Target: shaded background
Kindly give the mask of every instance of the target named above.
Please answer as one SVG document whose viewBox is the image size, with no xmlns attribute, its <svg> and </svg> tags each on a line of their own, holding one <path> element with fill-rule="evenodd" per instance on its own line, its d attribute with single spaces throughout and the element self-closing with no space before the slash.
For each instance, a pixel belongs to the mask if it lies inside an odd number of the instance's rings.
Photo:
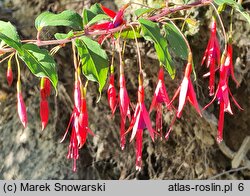
<svg viewBox="0 0 250 196">
<path fill-rule="evenodd" d="M 238 14 L 234 14 L 234 59 L 236 79 L 242 84 L 236 89 L 235 84 L 230 82 L 231 91 L 245 111 L 240 111 L 233 105 L 234 117 L 225 113 L 224 142 L 220 146 L 215 141 L 217 130 L 218 104 L 214 104 L 204 113 L 204 117 L 200 118 L 189 104 L 186 105 L 181 119 L 176 121 L 168 141 L 157 140 L 153 144 L 145 130 L 143 146 L 143 167 L 140 173 L 135 170 L 135 161 L 134 142 L 126 146 L 125 150 L 121 151 L 119 147 L 119 112 L 116 112 L 114 119 L 111 118 L 106 96 L 107 86 L 104 90 L 101 101 L 97 105 L 97 85 L 90 83 L 87 100 L 88 104 L 90 128 L 97 134 L 94 138 L 89 136 L 86 144 L 80 151 L 80 157 L 77 164 L 78 169 L 77 173 L 72 173 L 72 161 L 66 159 L 69 137 L 65 143 L 59 143 L 67 125 L 72 108 L 73 80 L 74 71 L 70 47 L 63 48 L 55 56 L 58 68 L 59 77 L 58 96 L 53 92 L 49 99 L 50 105 L 50 119 L 47 128 L 41 133 L 39 113 L 39 80 L 32 75 L 23 64 L 22 69 L 23 96 L 28 110 L 28 127 L 24 129 L 17 116 L 16 105 L 15 79 L 12 87 L 8 87 L 5 75 L 7 63 L 0 64 L 0 179 L 212 179 L 250 179 L 249 161 L 250 153 L 247 154 L 237 170 L 232 169 L 232 160 L 242 144 L 243 140 L 250 135 L 249 123 L 250 117 L 249 111 L 250 93 L 250 25 Z M 47 10 L 55 12 L 60 12 L 66 9 L 74 9 L 81 14 L 83 7 L 88 7 L 92 4 L 100 1 L 46 0 L 0 0 L 0 20 L 11 21 L 17 28 L 22 39 L 32 39 L 36 37 L 36 32 L 34 26 L 34 19 L 42 12 Z M 209 82 L 201 77 L 207 70 L 199 66 L 209 37 L 209 24 L 212 11 L 208 8 L 200 8 L 192 11 L 190 16 L 200 22 L 195 27 L 189 26 L 185 29 L 193 51 L 198 79 L 194 83 L 200 105 L 203 106 L 209 102 L 207 86 Z M 159 64 L 154 53 L 153 44 L 140 40 L 141 51 L 143 58 L 145 81 L 146 106 L 149 107 L 156 83 Z M 125 69 L 129 94 L 132 102 L 136 105 L 137 85 L 137 57 L 134 41 L 129 41 L 126 50 L 125 59 L 126 65 Z M 177 76 L 173 82 L 166 73 L 165 82 L 171 98 L 181 81 L 184 63 L 176 58 Z M 42 34 L 42 39 L 53 39 L 53 33 L 59 31 L 64 33 L 68 30 L 60 28 L 45 29 Z M 115 10 L 120 7 L 120 3 L 109 1 L 101 1 L 108 7 Z M 173 115 L 164 110 L 164 129 L 166 129 Z M 227 29 L 228 25 L 230 8 L 222 15 Z M 141 3 L 147 3 L 151 6 L 158 5 L 163 1 L 145 1 Z M 249 10 L 250 3 L 243 1 L 243 6 Z M 107 53 L 111 54 L 108 44 L 104 43 Z M 13 70 L 16 75 L 15 65 L 13 62 Z M 223 39 L 219 29 L 218 36 Z M 155 118 L 153 113 L 152 122 Z M 132 12 L 128 8 L 128 13 Z"/>
</svg>

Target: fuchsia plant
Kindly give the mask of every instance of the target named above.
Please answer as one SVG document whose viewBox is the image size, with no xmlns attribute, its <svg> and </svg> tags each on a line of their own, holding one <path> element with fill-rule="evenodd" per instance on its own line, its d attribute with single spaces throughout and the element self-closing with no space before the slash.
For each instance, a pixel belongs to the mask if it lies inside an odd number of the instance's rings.
<svg viewBox="0 0 250 196">
<path fill-rule="evenodd" d="M 0 21 L 0 63 L 8 59 L 6 76 L 9 87 L 13 81 L 13 73 L 11 64 L 12 58 L 15 54 L 17 69 L 17 111 L 21 122 L 25 128 L 28 122 L 27 113 L 21 90 L 21 75 L 19 59 L 23 61 L 34 75 L 41 78 L 40 93 L 40 114 L 42 131 L 47 126 L 49 119 L 49 100 L 52 85 L 56 90 L 58 79 L 56 64 L 53 57 L 67 42 L 72 44 L 75 71 L 74 78 L 74 90 L 73 94 L 74 104 L 68 125 L 61 141 L 62 143 L 70 133 L 67 158 L 73 160 L 73 171 L 77 171 L 77 161 L 79 157 L 79 150 L 85 145 L 88 134 L 94 135 L 89 126 L 87 104 L 88 94 L 87 96 L 88 82 L 92 81 L 99 84 L 99 94 L 101 94 L 106 82 L 110 81 L 107 87 L 107 97 L 112 116 L 120 116 L 120 148 L 124 150 L 128 133 L 131 133 L 130 142 L 135 139 L 136 170 L 142 169 L 143 132 L 146 128 L 153 142 L 156 136 L 165 134 L 165 138 L 168 139 L 176 119 L 181 118 L 186 102 L 190 103 L 202 118 L 202 114 L 195 91 L 192 75 L 194 71 L 193 53 L 188 41 L 183 32 L 174 23 L 175 19 L 173 13 L 188 9 L 211 5 L 215 14 L 212 18 L 210 37 L 201 64 L 205 64 L 210 71 L 203 76 L 209 76 L 209 95 L 214 96 L 211 102 L 206 105 L 203 110 L 208 107 L 217 99 L 220 107 L 218 125 L 218 132 L 217 141 L 221 142 L 223 138 L 224 112 L 228 112 L 233 115 L 229 98 L 231 97 L 237 108 L 242 109 L 233 97 L 228 84 L 230 75 L 238 88 L 239 84 L 234 76 L 232 38 L 232 27 L 229 33 L 229 40 L 215 2 L 222 12 L 224 7 L 231 7 L 242 14 L 249 21 L 249 16 L 238 3 L 219 0 L 198 0 L 191 3 L 187 3 L 182 5 L 166 4 L 160 8 L 150 8 L 144 5 L 133 13 L 133 21 L 125 20 L 124 14 L 136 3 L 131 2 L 123 6 L 119 11 L 115 12 L 100 4 L 94 4 L 88 9 L 84 9 L 82 16 L 72 10 L 66 10 L 59 14 L 44 12 L 37 17 L 35 23 L 37 34 L 37 40 L 21 40 L 14 26 L 8 22 Z M 157 83 L 153 96 L 149 112 L 145 103 L 145 96 L 150 97 L 150 95 L 145 95 L 143 83 L 143 73 L 142 60 L 137 38 L 141 38 L 153 42 L 160 66 Z M 131 101 L 125 84 L 129 79 L 124 68 L 126 66 L 123 60 L 123 54 L 129 39 L 135 41 L 139 66 L 138 89 L 138 97 L 135 110 L 130 108 Z M 168 72 L 170 77 L 174 80 L 176 69 L 168 48 L 172 48 L 176 57 L 185 61 L 186 65 L 182 79 L 172 99 L 169 98 L 167 87 L 164 78 L 164 69 Z M 41 40 L 40 36 L 44 27 L 65 26 L 71 29 L 67 34 L 55 33 L 55 40 Z M 108 44 L 113 47 L 113 51 L 118 48 L 120 63 L 118 68 L 114 62 L 115 51 L 113 52 L 112 63 L 110 64 L 106 53 L 101 44 L 105 41 L 109 42 L 111 37 L 112 44 Z M 164 121 L 163 112 L 165 108 L 174 115 L 172 122 L 168 125 Z M 156 109 L 155 130 L 151 124 L 150 115 Z M 57 45 L 50 52 L 41 46 Z M 223 31 L 223 37 L 217 37 L 218 28 Z M 224 44 L 224 51 L 221 57 L 222 46 L 219 45 L 219 38 Z M 190 19 L 188 15 L 184 19 L 183 28 Z M 174 107 L 174 101 L 179 96 L 178 107 Z M 119 81 L 115 81 L 117 72 L 114 70 L 118 70 Z M 217 85 L 217 75 L 219 71 L 219 81 Z M 116 110 L 119 105 L 119 114 L 116 114 Z M 168 131 L 163 131 L 166 126 Z M 116 92 L 116 86 L 120 88 Z M 133 72 L 136 67 L 130 70 Z M 110 75 L 108 79 L 109 67 Z"/>
</svg>

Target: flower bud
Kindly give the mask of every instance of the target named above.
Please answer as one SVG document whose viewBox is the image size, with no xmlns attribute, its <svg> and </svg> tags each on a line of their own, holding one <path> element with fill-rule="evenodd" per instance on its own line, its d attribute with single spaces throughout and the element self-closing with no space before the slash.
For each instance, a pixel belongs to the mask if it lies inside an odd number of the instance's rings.
<svg viewBox="0 0 250 196">
<path fill-rule="evenodd" d="M 23 98 L 21 92 L 18 92 L 17 95 L 17 102 L 18 114 L 21 121 L 24 127 L 26 127 L 27 123 L 27 115 L 25 103 L 24 104 Z"/>
<path fill-rule="evenodd" d="M 42 130 L 44 130 L 48 122 L 49 116 L 49 105 L 47 100 L 45 99 L 46 100 L 41 100 L 40 105 L 40 115 L 42 126 Z"/>
<path fill-rule="evenodd" d="M 11 66 L 8 66 L 7 72 L 6 75 L 8 84 L 10 87 L 13 81 L 13 74 Z"/>
</svg>

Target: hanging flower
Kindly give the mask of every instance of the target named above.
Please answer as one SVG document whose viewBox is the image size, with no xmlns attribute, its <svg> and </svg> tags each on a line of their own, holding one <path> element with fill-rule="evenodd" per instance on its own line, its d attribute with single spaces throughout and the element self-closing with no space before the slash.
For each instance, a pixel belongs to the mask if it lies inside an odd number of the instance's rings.
<svg viewBox="0 0 250 196">
<path fill-rule="evenodd" d="M 174 102 L 173 101 L 178 95 L 179 93 L 179 103 L 177 111 L 177 117 L 180 118 L 182 113 L 182 111 L 187 100 L 191 103 L 199 114 L 201 116 L 202 116 L 198 103 L 196 96 L 191 79 L 190 77 L 192 69 L 192 54 L 189 54 L 189 59 L 185 69 L 185 74 L 181 84 L 178 88 L 172 99 L 170 103 Z"/>
<path fill-rule="evenodd" d="M 215 66 L 217 60 L 217 65 L 219 68 L 220 64 L 220 48 L 218 40 L 216 34 L 216 22 L 215 18 L 213 18 L 211 27 L 211 31 L 210 38 L 201 63 L 203 65 L 206 60 L 206 64 L 209 69 L 209 74 L 205 74 L 204 77 L 209 75 L 209 94 L 211 97 L 214 93 L 215 79 L 215 72 L 216 68 Z"/>
<path fill-rule="evenodd" d="M 8 65 L 6 76 L 7 80 L 9 86 L 11 86 L 11 85 L 13 81 L 13 74 L 11 65 Z"/>
<path fill-rule="evenodd" d="M 47 100 L 50 95 L 50 89 L 51 91 L 50 83 L 49 79 L 45 77 L 44 76 L 41 80 L 40 89 L 40 94 L 41 98 L 40 103 L 40 117 L 42 125 L 42 131 L 46 128 L 49 118 L 49 107 L 48 100 Z"/>
<path fill-rule="evenodd" d="M 228 86 L 228 79 L 231 67 L 231 59 L 230 54 L 227 53 L 227 57 L 226 55 L 225 57 L 223 53 L 223 57 L 222 62 L 220 69 L 220 78 L 218 86 L 214 97 L 210 103 L 206 105 L 203 109 L 204 110 L 212 104 L 215 100 L 217 97 L 218 103 L 219 105 L 220 103 L 220 110 L 219 114 L 218 127 L 217 142 L 220 143 L 223 139 L 224 118 L 224 113 L 227 112 L 232 115 L 233 115 L 229 98 L 229 94 L 231 96 L 233 101 L 238 108 L 242 110 L 243 110 L 239 104 L 237 102 L 233 96 Z"/>
<path fill-rule="evenodd" d="M 169 109 L 167 110 L 172 110 L 173 107 L 171 103 L 170 105 L 170 101 L 164 82 L 164 72 L 163 67 L 161 67 L 158 74 L 158 80 L 157 84 L 152 101 L 150 108 L 149 113 L 151 113 L 153 109 L 156 109 L 156 131 L 159 131 L 160 133 L 161 138 L 162 136 L 162 113 L 163 103 Z"/>
<path fill-rule="evenodd" d="M 151 138 L 154 142 L 154 134 L 155 130 L 152 127 L 149 115 L 145 106 L 144 101 L 144 97 L 143 78 L 141 73 L 139 76 L 139 82 L 138 97 L 138 101 L 133 117 L 131 121 L 130 126 L 127 132 L 132 131 L 130 142 L 136 137 L 136 170 L 141 170 L 142 162 L 142 147 L 143 133 L 143 129 L 147 128 L 151 137 Z"/>
<path fill-rule="evenodd" d="M 125 77 L 124 74 L 120 74 L 120 78 L 119 83 L 120 81 L 119 99 L 120 116 L 120 144 L 122 151 L 125 147 L 126 140 L 125 135 L 125 127 L 126 119 L 128 116 L 130 120 L 130 108 L 129 110 L 130 99 L 129 99 L 126 87 Z"/>
<path fill-rule="evenodd" d="M 112 114 L 113 116 L 116 109 L 117 105 L 116 90 L 114 84 L 114 76 L 113 72 L 110 76 L 110 82 L 107 93 L 108 95 L 108 101 L 110 109 L 111 109 Z"/>
<path fill-rule="evenodd" d="M 86 90 L 84 87 L 83 92 L 84 92 L 81 99 L 81 109 L 78 120 L 79 126 L 79 133 L 77 133 L 77 134 L 79 149 L 83 147 L 86 141 L 87 135 L 88 133 L 94 136 L 94 134 L 90 129 L 88 123 L 88 114 L 86 100 Z"/>
<path fill-rule="evenodd" d="M 70 143 L 68 149 L 68 153 L 67 158 L 69 159 L 73 159 L 73 170 L 75 173 L 76 169 L 76 161 L 79 157 L 79 155 L 78 150 L 83 147 L 86 141 L 87 135 L 89 133 L 92 135 L 94 135 L 92 131 L 89 129 L 88 124 L 88 114 L 86 104 L 86 88 L 82 86 L 80 81 L 79 80 L 75 82 L 74 97 L 74 108 L 69 121 L 68 126 L 65 132 L 63 137 L 60 142 L 64 141 L 68 133 L 70 127 L 72 127 L 71 134 Z M 79 97 L 78 95 L 79 92 Z"/>
<path fill-rule="evenodd" d="M 21 93 L 18 89 L 17 96 L 17 104 L 18 114 L 21 121 L 24 127 L 28 126 L 27 125 L 27 114 L 26 107 Z"/>
</svg>

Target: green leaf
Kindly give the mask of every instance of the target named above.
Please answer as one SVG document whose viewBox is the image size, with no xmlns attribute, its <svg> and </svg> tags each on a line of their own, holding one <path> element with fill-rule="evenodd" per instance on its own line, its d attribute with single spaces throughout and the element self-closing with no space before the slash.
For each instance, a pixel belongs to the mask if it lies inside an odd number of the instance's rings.
<svg viewBox="0 0 250 196">
<path fill-rule="evenodd" d="M 21 44 L 20 39 L 17 32 L 15 27 L 9 22 L 0 21 L 0 40 L 1 44 L 0 45 L 4 45 L 4 43 L 13 48 L 21 52 Z"/>
<path fill-rule="evenodd" d="M 250 16 L 248 12 L 244 11 L 240 10 L 242 9 L 237 9 L 237 10 L 248 22 L 250 25 Z"/>
<path fill-rule="evenodd" d="M 90 21 L 97 15 L 95 14 L 91 11 L 87 9 L 84 9 L 83 12 L 82 16 L 83 14 L 83 24 L 86 25 L 90 22 L 88 21 Z"/>
<path fill-rule="evenodd" d="M 65 26 L 70 27 L 77 30 L 82 30 L 83 28 L 82 20 L 81 16 L 77 13 L 73 11 L 69 10 L 66 10 L 58 14 L 56 14 L 49 12 L 48 11 L 44 12 L 37 17 L 35 21 L 35 28 L 36 26 L 37 30 L 41 30 L 43 27 L 50 26 Z"/>
<path fill-rule="evenodd" d="M 20 39 L 17 32 L 15 27 L 9 22 L 0 21 L 0 33 L 5 35 L 9 38 L 16 42 L 20 42 Z"/>
<path fill-rule="evenodd" d="M 110 19 L 110 17 L 108 15 L 104 14 L 99 14 L 97 15 L 88 22 L 88 26 L 90 26 L 102 20 Z"/>
<path fill-rule="evenodd" d="M 77 38 L 76 43 L 77 48 L 81 59 L 82 67 L 82 71 L 88 80 L 94 81 L 99 83 L 99 92 L 101 93 L 102 90 L 105 85 L 107 77 L 108 71 L 109 66 L 108 59 L 106 52 L 102 49 L 101 49 L 100 45 L 96 42 L 87 37 L 82 37 L 78 39 Z"/>
<path fill-rule="evenodd" d="M 135 39 L 134 33 L 133 30 L 129 29 L 127 29 L 121 32 L 121 37 L 125 39 Z M 141 38 L 142 36 L 140 34 L 140 28 L 135 28 L 136 39 L 137 38 Z M 117 38 L 119 37 L 119 32 L 118 32 L 113 35 Z"/>
<path fill-rule="evenodd" d="M 90 11 L 96 15 L 101 14 L 105 14 L 101 7 L 99 3 L 96 3 L 90 7 Z"/>
<path fill-rule="evenodd" d="M 192 0 L 184 0 L 185 5 L 186 4 Z"/>
<path fill-rule="evenodd" d="M 164 27 L 166 34 L 166 38 L 171 48 L 178 58 L 179 57 L 183 59 L 183 60 L 187 60 L 188 56 L 188 49 L 186 44 L 185 41 L 180 33 L 176 27 L 176 26 L 170 23 L 166 23 L 166 25 L 164 25 Z"/>
<path fill-rule="evenodd" d="M 224 4 L 231 6 L 233 8 L 241 14 L 248 22 L 250 25 L 250 16 L 244 9 L 241 4 L 240 4 L 233 0 L 214 0 L 215 3 L 220 6 Z"/>
<path fill-rule="evenodd" d="M 134 12 L 137 17 L 139 17 L 154 10 L 156 9 L 152 8 L 140 8 L 136 10 L 134 11 L 136 12 Z"/>
<path fill-rule="evenodd" d="M 217 5 L 221 5 L 225 3 L 225 4 L 232 5 L 236 4 L 237 3 L 233 0 L 214 0 L 214 1 Z"/>
<path fill-rule="evenodd" d="M 173 67 L 173 63 L 170 55 L 168 50 L 167 43 L 166 39 L 161 35 L 160 30 L 160 29 L 157 24 L 151 21 L 144 19 L 140 19 L 138 20 L 141 25 L 143 36 L 146 40 L 152 41 L 154 42 L 154 46 L 156 50 L 157 55 L 159 60 L 165 67 L 172 79 L 174 79 L 175 75 L 175 68 Z"/>
<path fill-rule="evenodd" d="M 55 89 L 56 91 L 56 87 L 58 82 L 58 78 L 56 70 L 56 64 L 53 58 L 46 49 L 41 49 L 37 46 L 33 44 L 24 44 L 22 47 L 23 54 L 19 54 L 19 56 L 25 63 L 33 74 L 38 77 L 47 77 L 51 82 Z"/>
<path fill-rule="evenodd" d="M 100 4 L 97 3 L 93 5 L 89 8 L 91 9 L 83 9 L 83 21 L 84 25 L 86 25 L 96 16 L 100 14 L 106 15 L 105 14 L 102 9 L 100 5 Z"/>
<path fill-rule="evenodd" d="M 70 38 L 74 36 L 74 32 L 72 30 L 66 34 L 62 33 L 57 33 L 53 36 L 58 40 Z"/>
</svg>

